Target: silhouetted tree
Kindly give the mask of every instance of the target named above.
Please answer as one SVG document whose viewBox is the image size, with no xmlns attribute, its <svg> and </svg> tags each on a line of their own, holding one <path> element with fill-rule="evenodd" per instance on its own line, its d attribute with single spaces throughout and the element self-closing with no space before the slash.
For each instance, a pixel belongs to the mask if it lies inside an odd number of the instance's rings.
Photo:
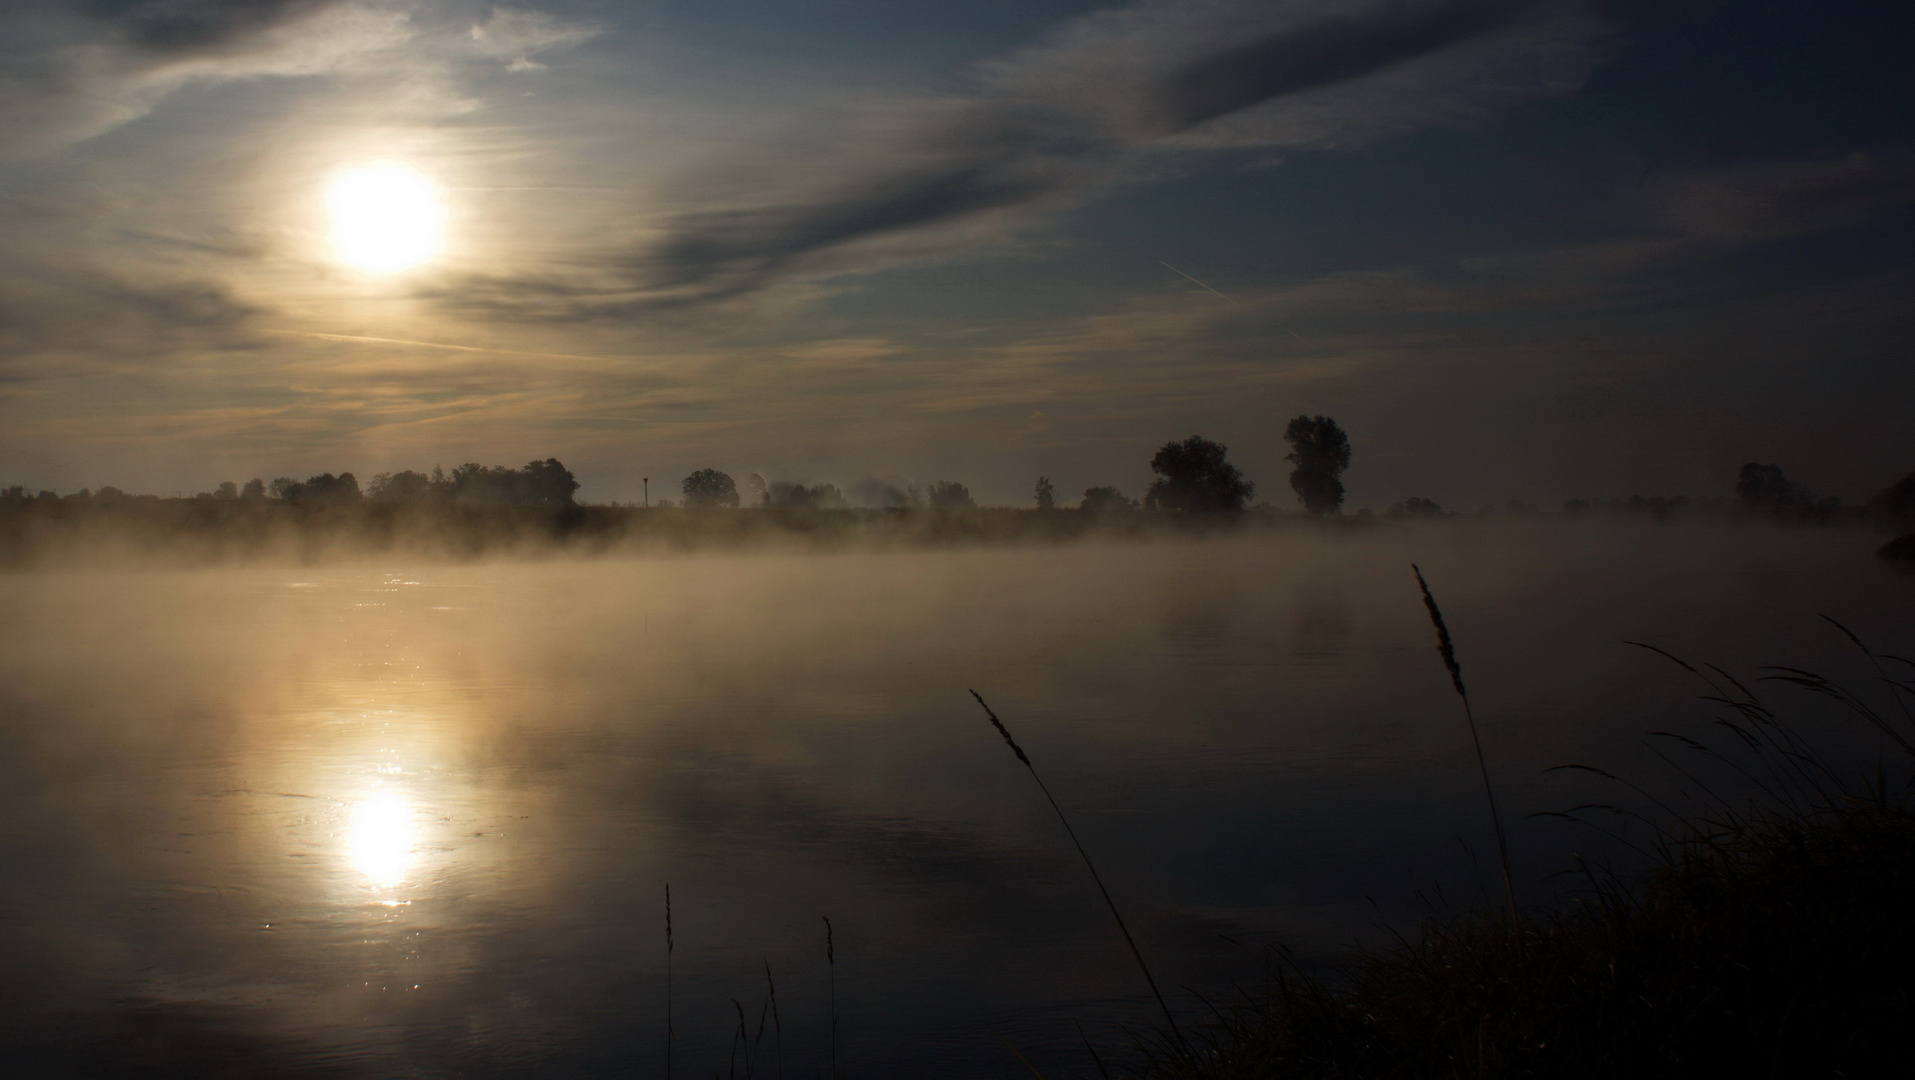
<svg viewBox="0 0 1915 1080">
<path fill-rule="evenodd" d="M 720 471 L 708 468 L 699 470 L 684 478 L 681 485 L 685 506 L 689 508 L 712 508 L 719 507 L 736 508 L 740 502 L 739 493 L 732 477 Z"/>
<path fill-rule="evenodd" d="M 795 508 L 813 508 L 836 509 L 848 504 L 843 495 L 834 485 L 827 483 L 808 487 L 804 485 L 785 482 L 775 482 L 771 485 L 769 496 L 771 505 Z"/>
<path fill-rule="evenodd" d="M 1137 503 L 1126 497 L 1116 487 L 1102 486 L 1087 489 L 1078 508 L 1083 511 L 1096 514 L 1131 511 L 1137 508 Z"/>
<path fill-rule="evenodd" d="M 239 489 L 235 482 L 225 481 L 219 484 L 213 494 L 213 498 L 224 500 L 236 500 L 239 496 Z"/>
<path fill-rule="evenodd" d="M 312 496 L 324 501 L 337 502 L 357 501 L 363 497 L 355 476 L 350 472 L 344 472 L 335 476 L 323 474 L 317 477 L 309 478 L 306 484 Z"/>
<path fill-rule="evenodd" d="M 524 475 L 524 491 L 528 502 L 541 505 L 566 506 L 573 505 L 575 493 L 580 486 L 574 475 L 555 458 L 549 458 L 542 461 L 531 461 L 519 471 Z"/>
<path fill-rule="evenodd" d="M 430 477 L 417 471 L 406 470 L 398 473 L 384 473 L 376 475 L 366 488 L 366 493 L 369 498 L 379 501 L 414 501 L 447 495 L 449 491 L 436 490 Z"/>
<path fill-rule="evenodd" d="M 1288 480 L 1299 501 L 1311 513 L 1323 516 L 1339 514 L 1345 491 L 1339 477 L 1351 461 L 1351 449 L 1347 436 L 1333 419 L 1322 416 L 1296 416 L 1289 423 L 1284 437 L 1293 449 L 1286 459 L 1295 465 Z"/>
<path fill-rule="evenodd" d="M 1412 496 L 1402 502 L 1391 505 L 1387 512 L 1392 516 L 1428 517 L 1441 516 L 1446 512 L 1435 501 L 1425 498 Z"/>
<path fill-rule="evenodd" d="M 1911 473 L 1875 495 L 1867 502 L 1867 511 L 1871 517 L 1884 524 L 1899 528 L 1905 528 L 1915 523 L 1915 473 Z"/>
<path fill-rule="evenodd" d="M 1054 487 L 1047 477 L 1039 476 L 1034 491 L 1034 496 L 1036 507 L 1039 511 L 1049 511 L 1055 509 L 1055 496 Z"/>
<path fill-rule="evenodd" d="M 260 478 L 252 478 L 241 488 L 239 497 L 244 500 L 258 500 L 266 497 L 265 485 Z M 102 494 L 108 489 L 103 488 Z"/>
<path fill-rule="evenodd" d="M 1750 510 L 1778 510 L 1813 503 L 1813 497 L 1808 491 L 1786 478 L 1778 466 L 1750 462 L 1741 466 L 1735 488 L 1736 496 L 1744 508 Z"/>
<path fill-rule="evenodd" d="M 1145 498 L 1146 508 L 1196 513 L 1233 513 L 1241 510 L 1254 491 L 1254 484 L 1244 479 L 1238 469 L 1226 460 L 1227 446 L 1193 435 L 1184 441 L 1166 443 L 1153 457 L 1150 468 L 1161 477 L 1150 486 Z"/>
<path fill-rule="evenodd" d="M 336 503 L 357 501 L 363 497 L 354 474 L 347 472 L 336 475 L 327 473 L 311 477 L 302 482 L 283 477 L 275 479 L 271 486 L 274 497 L 290 502 L 321 503 Z"/>
<path fill-rule="evenodd" d="M 530 462 L 522 470 L 502 466 L 486 467 L 476 463 L 461 464 L 448 475 L 436 467 L 431 478 L 422 484 L 418 473 L 400 474 L 388 481 L 400 485 L 396 498 L 447 497 L 463 502 L 494 504 L 567 506 L 573 504 L 573 494 L 579 486 L 573 474 L 554 458 Z"/>
<path fill-rule="evenodd" d="M 952 481 L 937 481 L 930 484 L 927 490 L 927 499 L 931 507 L 942 509 L 955 509 L 970 508 L 976 505 L 971 495 L 965 485 Z"/>
<path fill-rule="evenodd" d="M 753 472 L 747 476 L 747 486 L 753 495 L 753 504 L 761 506 L 770 506 L 772 501 L 769 488 L 765 480 L 760 474 Z"/>
</svg>

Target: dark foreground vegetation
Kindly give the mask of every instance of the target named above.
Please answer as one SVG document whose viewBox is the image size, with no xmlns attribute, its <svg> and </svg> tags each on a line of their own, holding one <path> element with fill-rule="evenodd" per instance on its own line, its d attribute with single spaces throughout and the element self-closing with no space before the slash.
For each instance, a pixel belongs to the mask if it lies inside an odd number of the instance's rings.
<svg viewBox="0 0 1915 1080">
<path fill-rule="evenodd" d="M 1157 1038 L 1130 1075 L 1143 1080 L 1245 1080 L 1249 1078 L 1870 1077 L 1908 1074 L 1910 1017 L 1914 1015 L 1915 909 L 1915 682 L 1915 661 L 1870 651 L 1836 623 L 1867 658 L 1880 684 L 1860 696 L 1811 671 L 1771 666 L 1763 681 L 1804 690 L 1837 708 L 1880 748 L 1872 776 L 1833 765 L 1813 740 L 1733 677 L 1676 662 L 1707 684 L 1719 745 L 1672 733 L 1651 733 L 1673 751 L 1664 758 L 1701 806 L 1680 817 L 1659 800 L 1647 814 L 1593 803 L 1557 817 L 1633 819 L 1651 832 L 1635 849 L 1647 858 L 1647 871 L 1628 879 L 1587 864 L 1579 870 L 1585 889 L 1574 904 L 1548 912 L 1518 911 L 1513 902 L 1434 922 L 1393 949 L 1357 954 L 1334 973 L 1312 972 L 1288 962 L 1264 993 L 1215 1007 L 1212 1022 L 1195 1033 L 1172 1031 Z M 1431 601 L 1444 659 L 1461 694 L 1462 682 L 1440 613 Z M 1643 789 L 1602 773 L 1627 794 L 1650 798 Z M 1741 796 L 1715 795 L 1723 782 L 1739 784 Z"/>
<path fill-rule="evenodd" d="M 1600 878 L 1593 898 L 1556 915 L 1523 915 L 1514 926 L 1500 909 L 1430 926 L 1415 942 L 1354 958 L 1344 971 L 1327 976 L 1293 970 L 1254 1003 L 1220 1006 L 1218 1021 L 1192 1038 L 1192 1053 L 1165 1039 L 1135 1076 L 1157 1078 L 1773 1076 L 1777 1077 L 1904 1076 L 1914 996 L 1907 974 L 1915 957 L 1915 818 L 1905 792 L 1877 793 L 1806 814 L 1757 813 L 1729 822 L 1697 820 L 1658 846 L 1656 868 L 1629 886 Z"/>
</svg>

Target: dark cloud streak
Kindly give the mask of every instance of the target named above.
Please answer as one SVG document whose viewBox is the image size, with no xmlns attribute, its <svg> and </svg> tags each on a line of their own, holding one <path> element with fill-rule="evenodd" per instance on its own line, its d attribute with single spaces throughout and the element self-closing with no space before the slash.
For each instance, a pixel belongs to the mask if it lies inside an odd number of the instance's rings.
<svg viewBox="0 0 1915 1080">
<path fill-rule="evenodd" d="M 675 232 L 649 261 L 656 283 L 667 288 L 695 287 L 729 277 L 715 295 L 735 295 L 773 277 L 777 272 L 805 256 L 864 239 L 887 236 L 1030 204 L 1067 187 L 1080 172 L 1076 160 L 1095 152 L 1099 145 L 1034 117 L 1009 110 L 979 109 L 964 120 L 965 136 L 940 140 L 953 156 L 932 166 L 867 179 L 861 186 L 840 189 L 812 202 L 763 210 L 719 212 L 682 218 Z"/>
<path fill-rule="evenodd" d="M 1537 5 L 1535 0 L 1494 0 L 1446 5 L 1421 13 L 1363 21 L 1352 19 L 1326 21 L 1272 35 L 1245 45 L 1214 53 L 1184 67 L 1156 88 L 1157 109 L 1170 131 L 1180 131 L 1278 97 L 1356 79 L 1469 38 L 1500 29 Z"/>
<path fill-rule="evenodd" d="M 1130 69 L 1119 88 L 1031 91 L 1055 80 L 1028 71 L 955 110 L 929 113 L 914 134 L 877 148 L 862 175 L 793 197 L 759 200 L 762 205 L 685 213 L 668 222 L 660 241 L 612 260 L 598 282 L 478 279 L 438 291 L 439 298 L 466 313 L 537 320 L 622 316 L 734 300 L 781 283 L 829 276 L 941 253 L 1005 234 L 1044 211 L 1079 201 L 1120 174 L 1124 161 L 1158 140 L 1290 95 L 1363 78 L 1511 26 L 1540 5 L 1540 0 L 1452 0 L 1448 2 L 1363 7 L 1340 17 L 1290 22 L 1245 44 L 1206 50 L 1196 59 L 1165 65 L 1147 35 L 1091 45 L 1092 59 L 1106 70 Z M 1038 68 L 1081 60 L 1068 47 L 1025 64 Z M 1112 110 L 1147 119 L 1143 124 L 1113 120 Z M 760 186 L 776 189 L 783 179 L 767 173 Z M 1194 7 L 1189 21 L 1213 17 Z"/>
<path fill-rule="evenodd" d="M 218 281 L 195 277 L 155 278 L 149 275 L 139 279 L 89 266 L 39 266 L 0 279 L 0 371 L 39 370 L 47 354 L 86 355 L 108 364 L 124 360 L 147 361 L 183 347 L 219 349 L 245 346 L 256 341 L 250 327 L 261 311 Z"/>
<path fill-rule="evenodd" d="M 149 0 L 131 5 L 115 5 L 107 19 L 123 31 L 131 44 L 159 53 L 172 55 L 216 52 L 283 25 L 302 19 L 327 8 L 342 6 L 351 0 Z"/>
</svg>

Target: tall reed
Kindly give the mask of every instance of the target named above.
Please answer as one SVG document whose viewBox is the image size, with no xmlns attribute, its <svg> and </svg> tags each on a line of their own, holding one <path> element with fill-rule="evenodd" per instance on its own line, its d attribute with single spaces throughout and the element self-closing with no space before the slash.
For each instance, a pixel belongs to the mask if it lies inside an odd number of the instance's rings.
<svg viewBox="0 0 1915 1080">
<path fill-rule="evenodd" d="M 1055 813 L 1088 870 L 1132 955 L 1162 1011 L 1177 1043 L 1188 1052 L 1188 1046 L 1173 1014 L 1119 910 L 1090 857 L 1058 803 L 1047 787 L 1026 753 L 1015 741 L 1003 723 L 977 691 L 973 689 L 971 693 L 983 709 L 989 721 L 1033 778 Z"/>
<path fill-rule="evenodd" d="M 736 1059 L 740 1042 L 746 1043 L 748 1048 L 750 1038 L 742 1005 L 736 998 L 732 998 L 737 1016 L 737 1024 L 731 1044 L 730 1063 L 728 1069 L 728 1077 L 736 1079 Z M 747 1080 L 750 1076 L 750 1066 L 748 1057 Z"/>
<path fill-rule="evenodd" d="M 1514 921 L 1518 915 L 1510 857 L 1502 820 L 1470 700 L 1464 682 L 1452 639 L 1441 610 L 1418 566 L 1411 564 L 1424 602 L 1437 634 L 1437 648 L 1463 706 L 1485 793 L 1499 855 L 1499 859 L 1510 919 Z"/>
<path fill-rule="evenodd" d="M 777 1059 L 777 1080 L 785 1080 L 785 1024 L 777 1018 L 777 982 L 772 982 L 772 962 L 769 958 L 764 964 L 764 987 L 766 998 L 772 1006 L 772 1042 L 776 1043 Z M 761 1035 L 764 1021 L 758 1021 Z"/>
</svg>

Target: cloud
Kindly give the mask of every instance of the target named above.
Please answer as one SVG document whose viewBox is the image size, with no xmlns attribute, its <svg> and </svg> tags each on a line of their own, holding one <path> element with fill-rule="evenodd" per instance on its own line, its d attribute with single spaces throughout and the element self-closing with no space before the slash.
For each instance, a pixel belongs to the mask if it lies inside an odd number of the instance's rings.
<svg viewBox="0 0 1915 1080">
<path fill-rule="evenodd" d="M 143 116 L 167 96 L 192 83 L 310 75 L 334 71 L 405 42 L 412 35 L 408 6 L 374 0 L 146 0 L 117 6 L 34 5 L 0 16 L 0 33 L 22 43 L 0 59 L 0 154 L 15 157 L 43 154 L 98 135 Z"/>
<path fill-rule="evenodd" d="M 1779 237 L 1857 224 L 1889 208 L 1915 202 L 1915 166 L 1885 163 L 1870 155 L 1859 153 L 1832 160 L 1753 163 L 1725 169 L 1674 173 L 1653 178 L 1644 185 L 1644 203 L 1664 227 L 1687 236 L 1735 240 Z"/>
<path fill-rule="evenodd" d="M 244 51 L 249 43 L 270 32 L 328 9 L 345 5 L 346 0 L 147 0 L 122 7 L 102 20 L 115 27 L 129 44 L 152 52 L 169 55 L 218 53 L 234 47 Z"/>
<path fill-rule="evenodd" d="M 486 56 L 507 60 L 507 70 L 513 72 L 540 70 L 546 66 L 529 58 L 532 54 L 554 48 L 576 45 L 595 37 L 602 31 L 596 26 L 563 20 L 543 12 L 526 8 L 501 6 L 493 8 L 484 21 L 473 26 L 470 31 L 472 46 Z"/>
<path fill-rule="evenodd" d="M 1481 112 L 1523 96 L 1573 89 L 1580 84 L 1606 26 L 1574 3 L 1555 0 L 1425 0 L 1391 3 L 1350 0 L 1256 4 L 1227 0 L 1159 0 L 1093 15 L 1069 25 L 1050 39 L 984 67 L 992 88 L 1019 99 L 1053 101 L 1102 122 L 1129 143 L 1177 137 L 1191 145 L 1331 145 Z M 1215 131 L 1218 121 L 1233 121 L 1228 132 Z"/>
<path fill-rule="evenodd" d="M 188 276 L 165 279 L 130 276 L 88 266 L 25 266 L 15 263 L 0 282 L 0 379 L 15 380 L 74 374 L 81 369 L 127 364 L 142 365 L 185 351 L 232 348 L 256 339 L 249 327 L 260 311 L 219 282 Z"/>
<path fill-rule="evenodd" d="M 455 308 L 509 318 L 611 317 L 728 302 L 798 282 L 998 244 L 1058 211 L 1077 205 L 1154 153 L 1246 145 L 1326 146 L 1478 112 L 1521 95 L 1562 91 L 1579 83 L 1578 65 L 1547 58 L 1587 57 L 1603 26 L 1570 0 L 1290 0 L 1156 0 L 1078 20 L 1038 44 L 980 67 L 973 94 L 913 103 L 875 122 L 869 138 L 833 147 L 829 180 L 785 155 L 776 174 L 734 169 L 721 185 L 730 201 L 682 212 L 661 222 L 635 249 L 609 256 L 590 273 L 566 279 L 473 279 L 440 295 Z"/>
<path fill-rule="evenodd" d="M 1499 29 L 1535 5 L 1533 0 L 1501 0 L 1448 6 L 1371 21 L 1335 18 L 1206 55 L 1186 64 L 1158 85 L 1158 103 L 1165 131 L 1180 131 L 1283 95 L 1298 93 L 1356 79 L 1476 36 Z"/>
</svg>

